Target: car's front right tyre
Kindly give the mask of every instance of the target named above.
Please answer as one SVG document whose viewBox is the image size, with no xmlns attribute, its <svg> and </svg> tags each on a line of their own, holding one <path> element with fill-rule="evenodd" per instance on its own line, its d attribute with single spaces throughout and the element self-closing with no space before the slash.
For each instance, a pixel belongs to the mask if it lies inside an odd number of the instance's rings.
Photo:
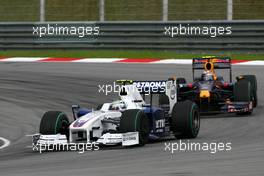
<svg viewBox="0 0 264 176">
<path fill-rule="evenodd" d="M 134 132 L 138 132 L 139 134 L 139 146 L 143 146 L 148 142 L 149 134 L 149 123 L 147 115 L 141 110 L 139 109 L 130 109 L 123 112 L 120 121 L 119 130 L 121 133 Z"/>
</svg>

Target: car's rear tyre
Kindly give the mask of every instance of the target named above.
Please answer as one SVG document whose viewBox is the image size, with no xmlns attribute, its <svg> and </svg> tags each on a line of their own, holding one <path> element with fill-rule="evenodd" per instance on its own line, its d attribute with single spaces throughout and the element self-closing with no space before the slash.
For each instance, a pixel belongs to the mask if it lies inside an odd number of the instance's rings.
<svg viewBox="0 0 264 176">
<path fill-rule="evenodd" d="M 131 109 L 124 111 L 122 114 L 120 122 L 119 130 L 121 133 L 132 132 L 138 132 L 139 134 L 139 145 L 141 146 L 145 145 L 148 141 L 149 135 L 149 123 L 148 118 L 145 113 L 141 110 L 137 109 Z"/>
<path fill-rule="evenodd" d="M 182 78 L 180 77 L 176 79 L 177 86 L 179 84 L 186 84 L 187 83 L 185 78 Z"/>
<path fill-rule="evenodd" d="M 169 97 L 165 94 L 159 94 L 159 104 L 160 106 L 165 105 L 169 105 Z"/>
<path fill-rule="evenodd" d="M 252 99 L 253 94 L 252 93 L 251 85 L 249 81 L 245 79 L 242 79 L 235 83 L 234 88 L 234 101 L 237 102 L 250 102 Z M 246 112 L 240 112 L 236 114 L 241 115 L 251 114 L 252 112 L 253 111 L 250 111 Z"/>
<path fill-rule="evenodd" d="M 62 112 L 58 111 L 47 111 L 43 116 L 40 123 L 40 127 L 39 130 L 40 134 L 48 135 L 53 134 L 58 134 L 58 133 L 66 135 L 68 139 L 69 133 L 69 129 L 68 131 L 69 124 L 69 120 L 67 116 Z"/>
<path fill-rule="evenodd" d="M 253 94 L 253 107 L 257 107 L 258 102 L 257 91 L 257 80 L 255 75 L 244 75 L 240 76 L 242 77 L 250 82 Z"/>
<path fill-rule="evenodd" d="M 187 100 L 182 102 L 177 102 L 174 106 L 172 112 L 171 126 L 176 138 L 180 139 L 191 138 L 196 138 L 199 132 L 200 126 L 200 118 L 199 109 L 196 103 L 195 103 L 191 101 Z"/>
</svg>

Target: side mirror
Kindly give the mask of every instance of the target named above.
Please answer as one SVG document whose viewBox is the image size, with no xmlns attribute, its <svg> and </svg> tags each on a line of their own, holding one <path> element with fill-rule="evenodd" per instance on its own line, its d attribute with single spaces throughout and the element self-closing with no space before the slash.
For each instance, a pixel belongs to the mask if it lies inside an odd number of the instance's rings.
<svg viewBox="0 0 264 176">
<path fill-rule="evenodd" d="M 74 120 L 75 120 L 79 117 L 77 117 L 77 113 L 80 108 L 80 105 L 76 104 L 78 105 L 72 105 L 72 111 Z"/>
<path fill-rule="evenodd" d="M 238 81 L 244 79 L 244 77 L 242 76 L 237 76 L 236 79 Z"/>
</svg>

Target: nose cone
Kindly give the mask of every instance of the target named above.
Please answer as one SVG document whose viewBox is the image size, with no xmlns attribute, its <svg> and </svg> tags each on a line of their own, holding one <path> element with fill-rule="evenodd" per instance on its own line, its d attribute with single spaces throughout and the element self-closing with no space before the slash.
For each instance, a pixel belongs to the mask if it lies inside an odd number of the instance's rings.
<svg viewBox="0 0 264 176">
<path fill-rule="evenodd" d="M 201 90 L 200 93 L 200 98 L 209 98 L 210 96 L 210 92 L 207 90 Z"/>
</svg>

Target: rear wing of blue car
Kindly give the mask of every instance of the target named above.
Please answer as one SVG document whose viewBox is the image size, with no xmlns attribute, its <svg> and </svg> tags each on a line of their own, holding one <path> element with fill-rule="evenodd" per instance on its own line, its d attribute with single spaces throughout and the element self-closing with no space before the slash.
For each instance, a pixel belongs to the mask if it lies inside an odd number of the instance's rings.
<svg viewBox="0 0 264 176">
<path fill-rule="evenodd" d="M 194 78 L 194 71 L 197 70 L 208 70 L 213 71 L 215 69 L 228 69 L 229 71 L 230 78 L 230 82 L 232 82 L 232 74 L 231 59 L 230 57 L 226 57 L 212 56 L 208 56 L 204 57 L 198 58 L 193 58 L 192 62 L 192 66 L 193 76 Z"/>
<path fill-rule="evenodd" d="M 193 69 L 203 69 L 205 68 L 205 64 L 208 63 L 214 64 L 213 65 L 215 70 L 216 69 L 231 69 L 231 58 L 227 57 L 217 57 L 211 56 L 209 57 L 195 58 L 194 57 L 192 61 Z"/>
</svg>

